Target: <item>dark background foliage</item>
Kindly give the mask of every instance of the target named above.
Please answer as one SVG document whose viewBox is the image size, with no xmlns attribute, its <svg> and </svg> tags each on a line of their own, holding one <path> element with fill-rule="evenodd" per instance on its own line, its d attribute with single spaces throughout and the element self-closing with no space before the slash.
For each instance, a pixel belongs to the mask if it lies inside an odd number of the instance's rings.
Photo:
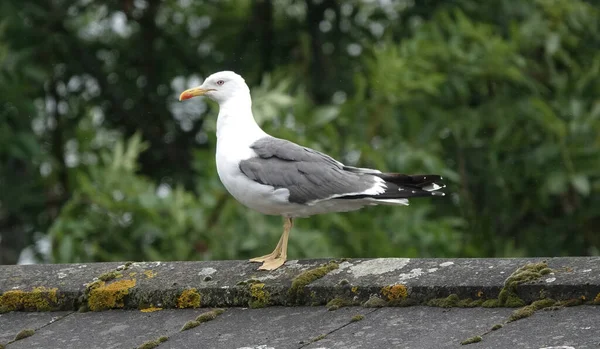
<svg viewBox="0 0 600 349">
<path fill-rule="evenodd" d="M 241 206 L 225 192 L 217 177 L 214 162 L 216 104 L 202 100 L 178 103 L 179 92 L 201 83 L 203 78 L 221 69 L 242 73 L 252 90 L 255 116 L 267 132 L 329 153 L 349 164 L 412 173 L 435 172 L 445 176 L 449 184 L 446 198 L 414 200 L 408 208 L 378 207 L 350 213 L 322 215 L 298 221 L 290 240 L 290 257 L 451 257 L 600 255 L 600 141 L 600 16 L 596 1 L 569 0 L 341 1 L 330 0 L 232 1 L 65 0 L 27 1 L 5 0 L 0 3 L 0 263 L 63 262 L 124 260 L 171 260 L 245 258 L 271 251 L 281 233 L 280 218 L 262 216 Z"/>
</svg>

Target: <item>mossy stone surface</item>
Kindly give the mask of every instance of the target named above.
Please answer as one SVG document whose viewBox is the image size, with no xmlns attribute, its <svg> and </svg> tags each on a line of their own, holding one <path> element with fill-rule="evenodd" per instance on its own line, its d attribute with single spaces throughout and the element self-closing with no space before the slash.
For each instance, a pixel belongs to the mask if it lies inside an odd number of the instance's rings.
<svg viewBox="0 0 600 349">
<path fill-rule="evenodd" d="M 0 312 L 31 310 L 37 311 L 56 310 L 104 310 L 113 308 L 142 309 L 153 307 L 168 309 L 184 305 L 188 307 L 256 307 L 298 305 L 323 305 L 335 298 L 351 300 L 353 304 L 373 305 L 372 295 L 376 295 L 385 301 L 385 306 L 405 306 L 419 304 L 456 294 L 460 299 L 456 306 L 521 307 L 541 298 L 551 298 L 569 303 L 560 306 L 583 304 L 600 304 L 600 257 L 566 257 L 543 260 L 538 258 L 518 259 L 414 259 L 403 258 L 288 261 L 282 268 L 270 272 L 257 270 L 257 265 L 246 261 L 174 262 L 98 263 L 63 265 L 0 266 Z M 95 289 L 125 281 L 135 283 L 134 287 L 116 290 L 114 306 L 111 299 L 100 300 L 96 291 L 90 306 L 89 299 Z M 180 298 L 183 291 L 195 289 L 200 298 L 193 295 L 187 301 Z"/>
</svg>

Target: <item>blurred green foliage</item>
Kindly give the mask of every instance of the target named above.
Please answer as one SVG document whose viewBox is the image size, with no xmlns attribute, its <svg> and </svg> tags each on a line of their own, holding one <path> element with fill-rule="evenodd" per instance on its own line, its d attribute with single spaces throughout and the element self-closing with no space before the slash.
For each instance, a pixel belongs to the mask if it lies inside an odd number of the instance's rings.
<svg viewBox="0 0 600 349">
<path fill-rule="evenodd" d="M 78 0 L 32 1 L 7 0 L 0 3 L 0 263 L 16 263 L 24 247 L 30 255 L 20 261 L 61 262 L 132 260 L 176 260 L 245 258 L 270 252 L 281 234 L 281 219 L 251 212 L 229 196 L 218 180 L 214 161 L 216 105 L 201 99 L 179 104 L 177 97 L 183 89 L 201 84 L 202 78 L 219 70 L 233 70 L 243 75 L 252 89 L 255 117 L 267 132 L 331 154 L 348 164 L 409 173 L 439 173 L 448 179 L 447 197 L 412 201 L 410 207 L 377 207 L 349 213 L 324 215 L 298 220 L 290 239 L 289 258 L 337 256 L 358 257 L 453 257 L 599 255 L 600 250 L 600 139 L 600 13 L 596 1 L 566 0 L 351 1 L 319 0 L 244 1 L 126 0 L 95 2 Z"/>
</svg>

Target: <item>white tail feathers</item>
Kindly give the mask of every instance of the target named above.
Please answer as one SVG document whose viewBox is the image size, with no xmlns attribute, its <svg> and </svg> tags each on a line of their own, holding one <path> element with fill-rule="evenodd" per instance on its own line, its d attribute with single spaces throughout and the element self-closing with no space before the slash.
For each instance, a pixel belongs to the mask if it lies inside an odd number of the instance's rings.
<svg viewBox="0 0 600 349">
<path fill-rule="evenodd" d="M 408 206 L 409 204 L 409 200 L 407 199 L 383 199 L 369 198 L 370 201 L 373 201 L 380 204 L 397 205 L 401 205 Z"/>
<path fill-rule="evenodd" d="M 430 191 L 435 191 L 447 187 L 444 185 L 439 185 L 435 183 L 432 183 L 422 187 L 423 190 Z M 441 193 L 435 193 L 435 195 L 443 196 L 446 194 L 439 192 Z"/>
</svg>

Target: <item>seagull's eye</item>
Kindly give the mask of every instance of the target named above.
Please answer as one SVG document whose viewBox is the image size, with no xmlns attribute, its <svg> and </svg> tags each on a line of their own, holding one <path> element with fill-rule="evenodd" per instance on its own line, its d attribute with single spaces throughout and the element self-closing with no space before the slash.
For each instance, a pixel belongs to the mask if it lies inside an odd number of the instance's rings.
<svg viewBox="0 0 600 349">
<path fill-rule="evenodd" d="M 219 86 L 220 86 L 224 84 L 224 81 L 222 80 L 220 80 L 215 83 Z"/>
</svg>

